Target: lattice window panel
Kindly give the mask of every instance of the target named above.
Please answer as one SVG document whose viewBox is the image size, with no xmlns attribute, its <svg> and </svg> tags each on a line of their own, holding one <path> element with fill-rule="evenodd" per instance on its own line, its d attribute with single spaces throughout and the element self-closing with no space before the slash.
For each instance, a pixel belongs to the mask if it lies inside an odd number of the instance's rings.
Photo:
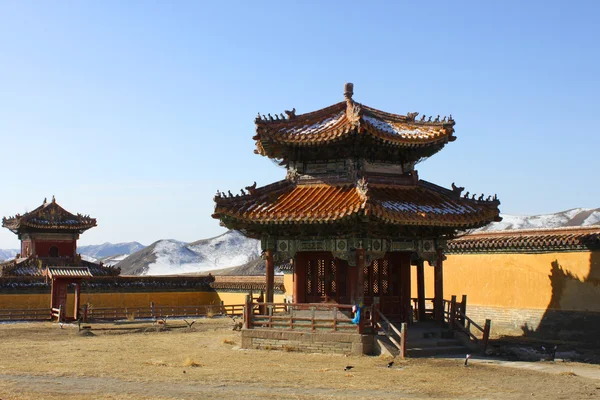
<svg viewBox="0 0 600 400">
<path fill-rule="evenodd" d="M 336 278 L 337 266 L 334 260 L 333 259 L 330 263 L 329 278 L 330 286 L 329 284 L 330 290 L 330 295 L 335 296 L 337 292 L 337 285 Z"/>
<path fill-rule="evenodd" d="M 369 296 L 370 296 L 370 281 L 369 266 L 364 266 L 363 270 L 364 278 L 363 286 L 364 288 L 364 295 Z"/>
<path fill-rule="evenodd" d="M 312 261 L 308 261 L 307 265 L 306 284 L 306 293 L 309 295 L 313 293 L 312 289 L 313 287 L 313 265 Z"/>
<path fill-rule="evenodd" d="M 337 288 L 337 294 L 340 296 L 346 296 L 346 277 L 347 269 L 345 265 L 345 263 L 342 263 L 336 267 L 339 268 L 339 271 L 336 290 Z"/>
<path fill-rule="evenodd" d="M 379 295 L 379 260 L 375 260 L 372 262 L 373 276 L 373 280 L 372 284 L 373 294 L 375 296 Z"/>
<path fill-rule="evenodd" d="M 326 295 L 325 294 L 325 261 L 321 259 L 317 261 L 317 269 L 318 273 L 317 284 L 317 293 L 322 296 Z"/>
<path fill-rule="evenodd" d="M 381 270 L 381 286 L 382 294 L 386 294 L 385 295 L 389 294 L 389 264 L 387 260 L 383 260 Z"/>
</svg>

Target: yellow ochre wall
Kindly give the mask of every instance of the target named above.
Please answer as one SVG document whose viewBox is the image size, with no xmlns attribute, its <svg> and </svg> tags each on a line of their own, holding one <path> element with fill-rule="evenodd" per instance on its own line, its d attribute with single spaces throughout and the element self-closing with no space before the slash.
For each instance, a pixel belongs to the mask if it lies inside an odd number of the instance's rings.
<svg viewBox="0 0 600 400">
<path fill-rule="evenodd" d="M 444 263 L 444 298 L 448 299 L 453 295 L 457 295 L 459 302 L 462 294 L 468 295 L 468 304 L 496 307 L 569 310 L 580 311 L 600 311 L 600 252 L 580 251 L 537 254 L 449 254 Z M 425 265 L 426 297 L 433 297 L 434 289 L 433 267 Z M 412 267 L 412 297 L 416 297 L 417 290 L 416 281 L 416 267 Z M 561 269 L 554 268 L 553 283 L 550 279 L 555 261 Z"/>
<path fill-rule="evenodd" d="M 222 300 L 225 305 L 238 304 L 244 304 L 246 293 L 236 292 L 143 292 L 123 293 L 119 292 L 111 293 L 88 293 L 82 292 L 80 299 L 81 305 L 88 303 L 97 308 L 106 307 L 110 308 L 139 307 L 149 307 L 152 301 L 158 306 L 185 306 L 219 304 Z M 0 309 L 23 309 L 50 308 L 50 294 L 1 294 L 0 299 Z M 67 299 L 67 308 L 70 313 L 74 306 L 74 295 L 69 293 Z M 274 302 L 283 302 L 284 294 L 274 294 Z"/>
</svg>

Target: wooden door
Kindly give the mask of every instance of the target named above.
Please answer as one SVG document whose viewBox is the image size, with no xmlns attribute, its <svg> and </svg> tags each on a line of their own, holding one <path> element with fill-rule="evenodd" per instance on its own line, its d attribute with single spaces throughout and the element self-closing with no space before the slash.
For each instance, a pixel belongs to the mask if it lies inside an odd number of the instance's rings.
<svg viewBox="0 0 600 400">
<path fill-rule="evenodd" d="M 330 253 L 313 253 L 306 256 L 306 276 L 305 285 L 306 301 L 312 303 L 331 302 L 341 304 L 349 304 L 349 297 L 347 273 L 347 262 L 339 259 L 335 259 Z"/>
<path fill-rule="evenodd" d="M 373 260 L 369 265 L 365 265 L 363 269 L 364 278 L 364 293 L 365 305 L 371 305 L 374 297 L 379 297 L 380 309 L 383 314 L 387 317 L 396 320 L 407 321 L 409 316 L 410 300 L 410 260 L 402 254 L 396 254 L 392 253 L 381 259 Z"/>
</svg>

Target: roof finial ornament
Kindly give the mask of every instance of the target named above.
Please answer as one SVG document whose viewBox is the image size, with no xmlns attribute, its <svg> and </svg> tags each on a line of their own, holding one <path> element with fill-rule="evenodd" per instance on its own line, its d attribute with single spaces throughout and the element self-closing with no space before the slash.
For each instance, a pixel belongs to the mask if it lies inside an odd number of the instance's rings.
<svg viewBox="0 0 600 400">
<path fill-rule="evenodd" d="M 292 119 L 296 117 L 295 113 L 296 111 L 296 110 L 294 107 L 291 111 L 289 110 L 287 110 L 283 111 L 287 114 L 288 118 L 288 119 Z"/>
<path fill-rule="evenodd" d="M 43 204 L 46 204 L 47 203 L 47 199 L 45 196 Z"/>
<path fill-rule="evenodd" d="M 344 88 L 344 95 L 347 100 L 348 100 L 352 99 L 353 93 L 353 87 L 354 87 L 353 83 L 345 83 Z"/>
<path fill-rule="evenodd" d="M 420 112 L 408 112 L 406 116 L 407 121 L 414 122 L 415 120 L 415 119 L 419 113 Z"/>
<path fill-rule="evenodd" d="M 56 202 L 55 197 L 53 194 L 52 201 L 54 204 Z"/>
</svg>

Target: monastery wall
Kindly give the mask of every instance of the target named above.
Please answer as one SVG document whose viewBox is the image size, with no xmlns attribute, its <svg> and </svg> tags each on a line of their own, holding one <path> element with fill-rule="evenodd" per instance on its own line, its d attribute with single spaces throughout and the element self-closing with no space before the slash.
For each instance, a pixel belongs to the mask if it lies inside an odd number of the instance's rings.
<svg viewBox="0 0 600 400">
<path fill-rule="evenodd" d="M 510 253 L 492 253 L 450 254 L 444 264 L 444 298 L 450 299 L 451 295 L 457 295 L 459 302 L 462 294 L 467 294 L 467 314 L 477 322 L 483 324 L 486 318 L 492 319 L 492 334 L 538 334 L 543 336 L 564 339 L 600 331 L 600 251 L 573 251 L 571 252 L 552 252 L 536 254 Z M 426 296 L 433 296 L 433 268 L 426 268 Z M 416 293 L 415 286 L 412 294 Z"/>
<path fill-rule="evenodd" d="M 216 277 L 217 287 L 211 288 L 207 282 L 205 287 L 189 288 L 191 278 L 185 278 L 179 283 L 173 278 L 156 278 L 148 277 L 140 278 L 139 281 L 145 281 L 148 286 L 144 288 L 137 285 L 138 279 L 134 277 L 114 278 L 97 278 L 89 282 L 83 282 L 91 287 L 82 286 L 80 305 L 88 304 L 93 307 L 100 308 L 128 308 L 149 307 L 152 301 L 157 306 L 175 307 L 173 306 L 218 305 L 222 302 L 226 305 L 239 304 L 244 304 L 246 295 L 252 291 L 254 297 L 258 297 L 265 281 L 264 277 Z M 50 284 L 42 278 L 5 278 L 0 280 L 0 309 L 50 309 Z M 284 295 L 281 284 L 285 280 L 279 276 L 276 280 L 279 284 L 274 297 L 274 302 L 284 302 Z M 74 304 L 74 288 L 70 286 L 67 298 L 67 308 L 70 314 Z M 171 287 L 167 290 L 159 288 L 167 282 Z M 201 282 L 201 278 L 193 280 Z"/>
</svg>

